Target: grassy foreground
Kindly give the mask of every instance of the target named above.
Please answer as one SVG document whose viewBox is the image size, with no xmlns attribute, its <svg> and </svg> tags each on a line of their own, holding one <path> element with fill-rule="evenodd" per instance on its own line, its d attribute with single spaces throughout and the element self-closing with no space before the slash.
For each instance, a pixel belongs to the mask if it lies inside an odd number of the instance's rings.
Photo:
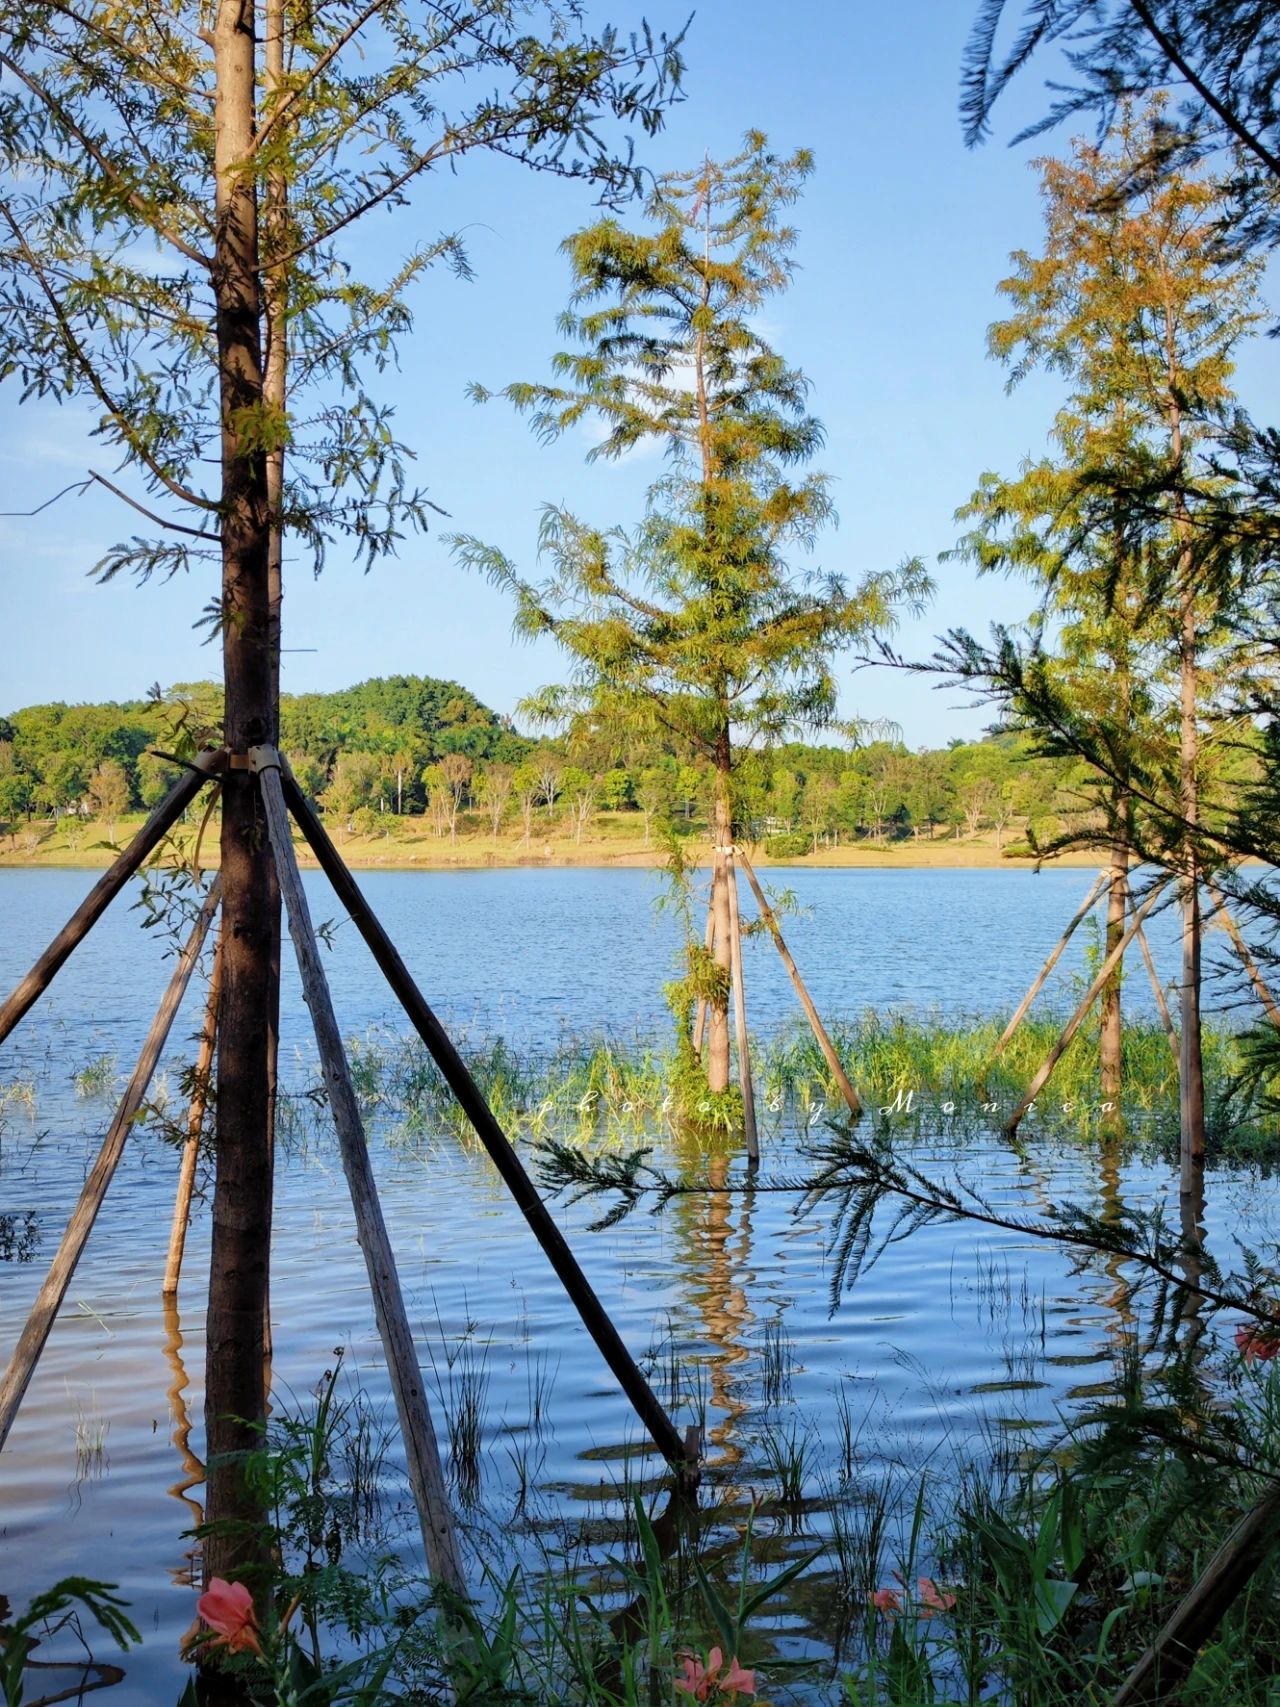
<svg viewBox="0 0 1280 1707">
<path fill-rule="evenodd" d="M 1198 1305 L 1158 1336 L 1146 1298 L 1116 1265 L 1107 1270 L 1117 1326 L 1113 1374 L 1041 1436 L 1023 1432 L 917 1466 L 869 1467 L 860 1396 L 841 1380 L 819 1428 L 789 1387 L 795 1353 L 781 1316 L 742 1348 L 735 1374 L 753 1456 L 722 1455 L 712 1430 L 697 1503 L 677 1498 L 654 1460 L 640 1452 L 610 1462 L 600 1504 L 579 1522 L 549 1518 L 538 1487 L 550 1374 L 533 1377 L 528 1414 L 492 1415 L 483 1343 L 470 1322 L 433 1367 L 451 1502 L 464 1536 L 471 1599 L 461 1605 L 417 1574 L 399 1547 L 412 1513 L 385 1408 L 338 1388 L 338 1362 L 307 1401 L 282 1393 L 251 1469 L 269 1502 L 271 1541 L 254 1619 L 243 1583 L 204 1603 L 204 1656 L 236 1674 L 253 1707 L 676 1707 L 692 1699 L 717 1707 L 1071 1707 L 1107 1704 L 1233 1526 L 1273 1483 L 1280 1456 L 1280 1360 L 1209 1333 Z M 1000 1027 L 982 1018 L 956 1022 L 871 1012 L 832 1026 L 838 1050 L 863 1094 L 936 1134 L 953 1117 L 962 1136 L 1019 1093 L 1056 1034 L 1060 1016 L 1028 1021 L 996 1070 L 984 1071 Z M 587 1039 L 541 1054 L 463 1039 L 463 1050 L 503 1121 L 522 1138 L 569 1131 L 589 1142 L 649 1135 L 667 1110 L 672 1060 L 666 1049 Z M 1173 1700 L 1191 1707 L 1275 1707 L 1280 1644 L 1276 1562 L 1267 1561 L 1196 1648 Z M 460 1129 L 447 1091 L 417 1040 L 378 1030 L 350 1044 L 357 1092 L 408 1149 Z M 834 1103 L 821 1055 L 800 1028 L 759 1043 L 756 1065 L 764 1109 L 799 1130 Z M 1176 1073 L 1163 1031 L 1138 1024 L 1127 1032 L 1123 1116 L 1135 1138 L 1176 1128 Z M 21 1670 L 26 1642 L 75 1605 L 126 1648 L 141 1639 L 127 1617 L 130 1588 L 68 1579 L 18 1613 L 5 1654 Z M 1097 1037 L 1083 1032 L 1026 1132 L 1087 1138 L 1098 1130 Z M 1259 1110 L 1237 1082 L 1243 1058 L 1237 1034 L 1213 1029 L 1206 1039 L 1214 1131 L 1221 1152 Z M 1012 1278 L 990 1282 L 992 1330 L 1007 1334 L 1011 1369 L 1045 1357 L 1043 1309 L 1014 1328 Z M 707 1411 L 695 1353 L 668 1342 L 652 1360 L 651 1375 L 663 1404 Z M 112 1064 L 104 1058 L 76 1078 L 83 1095 L 108 1093 Z M 316 1103 L 304 1093 L 285 1104 L 300 1132 L 316 1119 Z M 198 1707 L 193 1683 L 178 1707 Z"/>
<path fill-rule="evenodd" d="M 358 868 L 407 869 L 480 869 L 506 867 L 658 867 L 665 863 L 665 853 L 655 835 L 647 846 L 636 813 L 598 813 L 594 826 L 579 841 L 556 820 L 549 824 L 540 812 L 527 843 L 517 825 L 495 837 L 472 823 L 454 839 L 434 835 L 426 818 L 386 818 L 387 832 L 374 835 L 345 834 L 342 827 L 329 827 L 347 863 Z M 1007 857 L 990 830 L 960 839 L 950 836 L 879 843 L 866 840 L 774 861 L 761 846 L 752 852 L 753 862 L 762 867 L 799 864 L 825 868 L 929 868 L 1034 867 L 1034 859 Z M 0 840 L 0 866 L 106 867 L 144 822 L 142 814 L 128 815 L 109 827 L 100 821 L 72 827 L 36 819 Z M 173 839 L 172 860 L 190 859 L 196 842 L 196 825 L 180 825 Z M 696 863 L 709 863 L 711 842 L 700 826 L 686 845 Z M 216 865 L 219 854 L 216 824 L 205 830 L 200 855 L 203 866 Z M 1053 863 L 1089 867 L 1099 864 L 1095 854 L 1069 854 Z M 301 864 L 315 862 L 299 847 Z"/>
</svg>

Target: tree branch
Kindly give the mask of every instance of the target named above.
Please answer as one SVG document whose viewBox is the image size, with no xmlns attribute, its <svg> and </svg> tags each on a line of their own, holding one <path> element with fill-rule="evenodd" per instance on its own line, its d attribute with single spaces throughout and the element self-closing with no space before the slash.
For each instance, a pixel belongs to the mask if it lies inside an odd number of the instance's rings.
<svg viewBox="0 0 1280 1707">
<path fill-rule="evenodd" d="M 0 51 L 0 65 L 9 70 L 40 101 L 45 105 L 53 116 L 90 156 L 148 227 L 162 237 L 188 259 L 207 270 L 211 270 L 211 259 L 161 222 L 138 191 L 128 187 L 117 168 L 56 99 L 7 55 Z"/>
<path fill-rule="evenodd" d="M 1146 0 L 1129 0 L 1129 4 L 1171 65 L 1176 68 L 1204 102 L 1234 136 L 1262 162 L 1273 176 L 1280 180 L 1280 158 L 1270 150 L 1242 122 L 1191 67 L 1172 38 L 1159 24 Z"/>
<path fill-rule="evenodd" d="M 173 479 L 137 441 L 126 417 L 107 391 L 76 336 L 62 305 L 49 284 L 43 268 L 27 242 L 25 235 L 15 219 L 8 201 L 0 198 L 0 214 L 8 225 L 57 322 L 67 348 L 98 400 L 108 412 L 132 453 L 162 484 L 181 500 L 209 512 L 215 512 L 218 507 L 214 501 L 192 491 Z"/>
</svg>

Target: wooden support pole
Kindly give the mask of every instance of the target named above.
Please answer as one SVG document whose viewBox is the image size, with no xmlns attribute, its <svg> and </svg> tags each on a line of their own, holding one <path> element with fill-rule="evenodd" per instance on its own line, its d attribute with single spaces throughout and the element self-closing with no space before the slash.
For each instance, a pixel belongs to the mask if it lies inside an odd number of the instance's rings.
<svg viewBox="0 0 1280 1707">
<path fill-rule="evenodd" d="M 283 789 L 290 809 L 339 899 L 364 939 L 374 959 L 441 1072 L 551 1264 L 592 1339 L 664 1458 L 670 1464 L 694 1469 L 698 1457 L 687 1455 L 685 1442 L 640 1371 L 452 1041 L 427 1002 L 325 830 L 291 775 L 283 774 Z"/>
<path fill-rule="evenodd" d="M 1095 905 L 1103 892 L 1110 884 L 1110 872 L 1102 872 L 1096 879 L 1084 901 L 1071 920 L 1017 1009 L 1008 1023 L 987 1064 L 987 1071 L 995 1063 L 1015 1033 L 1056 964 L 1078 926 Z"/>
<path fill-rule="evenodd" d="M 1273 1484 L 1258 1502 L 1240 1518 L 1123 1683 L 1111 1707 L 1142 1707 L 1176 1698 L 1176 1692 L 1227 1610 L 1275 1549 L 1280 1528 L 1280 1486 Z"/>
<path fill-rule="evenodd" d="M 692 1047 L 695 1055 L 701 1058 L 707 1013 L 707 1004 L 705 996 L 699 995 L 696 1002 L 695 1015 L 692 1039 Z M 704 947 L 706 954 L 710 955 L 714 942 L 714 909 L 709 902 L 705 932 Z"/>
<path fill-rule="evenodd" d="M 418 1510 L 429 1572 L 455 1595 L 466 1599 L 465 1580 L 420 1365 L 417 1358 L 393 1252 L 379 1200 L 358 1105 L 295 856 L 281 781 L 280 762 L 274 747 L 251 747 L 250 757 L 258 776 L 269 838 L 315 1036 L 355 1215 L 358 1241 L 365 1259 L 377 1320 L 405 1446 L 409 1478 Z"/>
<path fill-rule="evenodd" d="M 782 936 L 776 916 L 768 901 L 746 854 L 738 848 L 737 857 L 750 885 L 758 907 L 791 980 L 803 1010 L 828 1067 L 851 1112 L 857 1118 L 863 1111 L 863 1105 L 847 1076 L 833 1045 Z"/>
<path fill-rule="evenodd" d="M 0 1450 L 5 1443 L 117 1167 L 192 974 L 220 898 L 220 886 L 216 879 L 205 899 L 187 943 L 182 950 L 102 1147 L 69 1219 L 60 1244 L 0 1383 Z"/>
<path fill-rule="evenodd" d="M 215 952 L 208 990 L 205 1013 L 198 1049 L 192 1093 L 188 1114 L 187 1133 L 182 1155 L 162 1293 L 167 1299 L 177 1292 L 189 1220 L 194 1183 L 214 1056 L 221 977 L 222 953 L 220 940 Z"/>
<path fill-rule="evenodd" d="M 1280 1028 L 1280 1008 L 1262 977 L 1255 961 L 1234 919 L 1227 909 L 1224 898 L 1216 885 L 1210 882 L 1206 885 L 1227 930 L 1237 954 L 1241 961 L 1259 998 L 1273 1023 Z"/>
<path fill-rule="evenodd" d="M 734 851 L 731 846 L 724 852 L 728 898 L 734 1028 L 737 1046 L 739 1084 L 743 1103 L 744 1129 L 749 1168 L 757 1168 L 759 1161 L 759 1144 L 746 1017 L 741 928 L 737 879 Z"/>
<path fill-rule="evenodd" d="M 1172 1018 L 1144 930 L 1139 926 L 1136 937 L 1150 981 L 1155 1001 L 1176 1063 L 1180 1063 L 1180 1046 L 1176 1027 Z M 1127 903 L 1131 909 L 1134 905 L 1132 894 L 1127 893 Z"/>
<path fill-rule="evenodd" d="M 1049 1078 L 1061 1057 L 1072 1042 L 1085 1016 L 1097 998 L 1103 986 L 1162 891 L 1166 880 L 1160 879 L 1151 890 L 1141 907 L 1137 909 L 1120 940 L 1106 957 L 1082 1000 L 1005 1127 L 1005 1135 L 1010 1138 L 1015 1134 L 1021 1119 Z"/>
<path fill-rule="evenodd" d="M 212 751 L 199 754 L 192 769 L 184 772 L 138 833 L 94 886 L 74 914 L 0 1008 L 0 1043 L 6 1038 L 49 984 L 113 899 L 136 872 L 224 760 L 224 753 Z"/>
</svg>

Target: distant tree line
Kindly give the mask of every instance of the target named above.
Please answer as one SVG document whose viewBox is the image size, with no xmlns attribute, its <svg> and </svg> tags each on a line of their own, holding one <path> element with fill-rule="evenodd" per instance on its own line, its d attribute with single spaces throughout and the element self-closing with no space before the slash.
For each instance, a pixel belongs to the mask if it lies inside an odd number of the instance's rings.
<svg viewBox="0 0 1280 1707">
<path fill-rule="evenodd" d="M 660 740 L 640 744 L 622 765 L 608 748 L 528 738 L 457 683 L 424 677 L 376 678 L 337 692 L 282 696 L 282 741 L 297 777 L 342 836 L 420 833 L 456 840 L 459 835 L 510 836 L 525 844 L 554 833 L 581 842 L 603 813 L 631 815 L 648 845 L 668 826 L 686 837 L 706 832 L 714 812 L 714 779 L 709 765 L 689 761 Z M 857 745 L 786 743 L 743 756 L 738 784 L 743 827 L 774 854 L 792 857 L 859 842 L 877 845 L 989 834 L 1005 852 L 1028 852 L 1088 831 L 1101 811 L 1083 762 L 1036 756 L 1025 734 L 915 751 L 888 739 Z M 194 682 L 125 703 L 32 706 L 0 719 L 0 823 L 11 838 L 52 818 L 74 836 L 80 824 L 94 819 L 114 838 L 117 819 L 153 807 L 173 780 L 174 765 L 159 753 L 179 752 L 214 738 L 221 719 L 221 697 L 214 684 Z"/>
</svg>

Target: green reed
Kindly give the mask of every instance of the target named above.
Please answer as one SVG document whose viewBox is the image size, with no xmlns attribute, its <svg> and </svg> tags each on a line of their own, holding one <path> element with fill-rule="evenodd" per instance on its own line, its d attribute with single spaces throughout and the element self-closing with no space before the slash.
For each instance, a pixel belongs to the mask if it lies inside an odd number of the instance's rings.
<svg viewBox="0 0 1280 1707">
<path fill-rule="evenodd" d="M 1028 1018 L 994 1061 L 1003 1019 L 868 1012 L 828 1028 L 841 1061 L 867 1107 L 910 1118 L 925 1131 L 1000 1129 L 1059 1036 L 1065 1016 L 1048 1012 Z M 504 1128 L 516 1139 L 620 1140 L 665 1130 L 681 1132 L 680 1056 L 672 1047 L 605 1036 L 562 1038 L 551 1050 L 518 1048 L 502 1037 L 458 1040 L 470 1070 Z M 1064 1136 L 1123 1132 L 1160 1141 L 1177 1132 L 1177 1069 L 1167 1036 L 1158 1024 L 1135 1019 L 1124 1030 L 1123 1089 L 1113 1105 L 1101 1096 L 1097 1026 L 1084 1026 L 1023 1122 L 1024 1130 Z M 416 1039 L 377 1029 L 349 1043 L 357 1094 L 394 1137 L 410 1146 L 446 1136 L 470 1143 L 472 1131 L 423 1045 Z M 803 1131 L 847 1113 L 813 1034 L 799 1022 L 752 1043 L 760 1119 Z M 1205 1029 L 1204 1050 L 1212 1140 L 1221 1154 L 1262 1154 L 1275 1147 L 1275 1123 L 1265 1116 L 1265 1096 L 1276 1087 L 1247 1083 L 1241 1035 L 1227 1026 Z"/>
</svg>

